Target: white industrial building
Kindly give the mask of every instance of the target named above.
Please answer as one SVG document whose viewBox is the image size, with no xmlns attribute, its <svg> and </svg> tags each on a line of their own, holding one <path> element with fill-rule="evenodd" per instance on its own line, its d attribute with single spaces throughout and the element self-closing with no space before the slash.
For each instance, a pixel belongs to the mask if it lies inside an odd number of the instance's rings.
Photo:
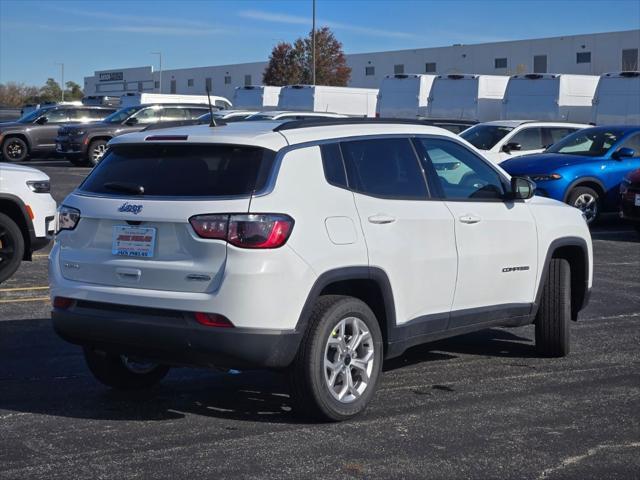
<svg viewBox="0 0 640 480">
<path fill-rule="evenodd" d="M 639 69 L 640 30 L 625 31 L 490 43 L 355 54 L 347 55 L 347 63 L 353 69 L 349 86 L 378 88 L 385 75 L 408 73 L 434 73 L 439 74 L 464 73 L 506 75 L 521 73 L 559 73 L 599 75 L 606 72 Z M 240 64 L 189 68 L 162 71 L 162 76 L 150 66 L 96 71 L 93 76 L 85 77 L 84 90 L 86 95 L 121 95 L 128 92 L 154 92 L 188 94 L 204 94 L 209 86 L 211 93 L 232 99 L 235 87 L 261 84 L 266 61 Z"/>
</svg>

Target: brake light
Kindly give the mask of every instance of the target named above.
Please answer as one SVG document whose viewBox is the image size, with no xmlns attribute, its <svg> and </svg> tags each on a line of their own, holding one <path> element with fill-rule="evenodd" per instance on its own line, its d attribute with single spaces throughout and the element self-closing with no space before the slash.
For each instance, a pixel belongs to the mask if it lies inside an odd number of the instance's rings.
<svg viewBox="0 0 640 480">
<path fill-rule="evenodd" d="M 230 328 L 234 327 L 232 323 L 228 319 L 222 315 L 218 314 L 197 312 L 194 315 L 197 322 L 205 326 L 215 327 Z"/>
<path fill-rule="evenodd" d="M 65 310 L 69 308 L 73 305 L 74 301 L 73 299 L 65 297 L 55 297 L 52 303 L 54 308 Z"/>
<path fill-rule="evenodd" d="M 257 249 L 267 249 L 278 248 L 285 244 L 289 237 L 293 228 L 294 222 L 292 218 L 286 215 L 278 214 L 234 214 L 228 215 L 211 214 L 194 216 L 190 219 L 190 223 L 197 235 L 203 238 L 224 240 L 233 245 L 240 248 Z"/>
</svg>

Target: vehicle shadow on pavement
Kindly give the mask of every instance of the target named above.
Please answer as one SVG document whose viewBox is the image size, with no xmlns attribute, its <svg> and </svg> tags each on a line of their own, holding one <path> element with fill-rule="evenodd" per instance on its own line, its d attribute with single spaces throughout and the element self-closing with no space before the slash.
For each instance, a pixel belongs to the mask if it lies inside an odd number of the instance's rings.
<svg viewBox="0 0 640 480">
<path fill-rule="evenodd" d="M 0 424 L 4 411 L 92 420 L 127 421 L 157 421 L 180 420 L 190 414 L 232 420 L 289 424 L 307 423 L 306 419 L 296 415 L 290 400 L 286 377 L 282 373 L 263 371 L 225 372 L 183 368 L 174 368 L 160 386 L 147 391 L 120 392 L 107 388 L 93 379 L 86 366 L 80 348 L 66 343 L 55 335 L 48 319 L 0 321 Z M 384 370 L 388 371 L 412 364 L 452 359 L 461 354 L 510 357 L 530 357 L 535 353 L 528 339 L 500 329 L 493 329 L 410 349 L 402 357 L 386 362 Z"/>
<path fill-rule="evenodd" d="M 537 358 L 535 347 L 530 338 L 517 335 L 510 330 L 494 328 L 459 336 L 448 339 L 417 346 L 406 351 L 403 356 L 386 361 L 384 370 L 389 371 L 415 364 L 431 361 L 453 359 L 460 355 L 477 355 L 489 357 L 528 358 Z M 522 329 L 518 329 L 518 333 L 524 332 Z"/>
</svg>

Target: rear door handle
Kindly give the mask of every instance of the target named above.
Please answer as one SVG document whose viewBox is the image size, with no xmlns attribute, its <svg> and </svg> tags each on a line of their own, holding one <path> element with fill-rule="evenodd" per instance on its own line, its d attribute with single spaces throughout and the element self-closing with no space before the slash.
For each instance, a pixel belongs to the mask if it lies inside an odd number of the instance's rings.
<svg viewBox="0 0 640 480">
<path fill-rule="evenodd" d="M 473 224 L 481 222 L 481 218 L 470 214 L 467 214 L 460 217 L 459 216 L 459 221 L 462 223 L 469 224 Z"/>
<path fill-rule="evenodd" d="M 382 214 L 379 214 L 368 217 L 368 221 L 371 223 L 376 224 L 389 224 L 395 222 L 396 218 L 386 215 Z"/>
</svg>

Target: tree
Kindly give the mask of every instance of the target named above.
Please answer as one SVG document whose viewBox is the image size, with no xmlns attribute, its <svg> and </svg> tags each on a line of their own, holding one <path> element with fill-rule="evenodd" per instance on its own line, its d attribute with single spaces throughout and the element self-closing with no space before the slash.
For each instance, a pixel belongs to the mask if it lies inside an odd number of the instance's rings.
<svg viewBox="0 0 640 480">
<path fill-rule="evenodd" d="M 263 84 L 268 85 L 311 84 L 313 59 L 312 50 L 312 32 L 307 37 L 297 39 L 293 45 L 285 42 L 278 43 L 272 51 L 268 65 L 263 76 Z M 316 57 L 316 84 L 334 86 L 346 86 L 351 76 L 351 69 L 346 64 L 346 57 L 342 49 L 342 45 L 335 37 L 328 27 L 323 27 L 316 31 L 315 45 Z"/>
<path fill-rule="evenodd" d="M 84 93 L 80 85 L 72 81 L 67 81 L 65 84 L 66 88 L 65 93 L 65 100 L 72 101 L 76 100 L 80 100 L 84 97 Z"/>
<path fill-rule="evenodd" d="M 62 90 L 59 84 L 52 78 L 48 78 L 44 86 L 40 90 L 40 102 L 57 102 L 61 101 L 62 95 Z"/>
<path fill-rule="evenodd" d="M 302 60 L 303 54 L 300 50 L 296 51 L 291 44 L 284 42 L 280 42 L 274 47 L 270 56 L 268 65 L 263 75 L 263 84 L 267 85 L 280 86 L 301 83 L 302 79 Z"/>
</svg>

